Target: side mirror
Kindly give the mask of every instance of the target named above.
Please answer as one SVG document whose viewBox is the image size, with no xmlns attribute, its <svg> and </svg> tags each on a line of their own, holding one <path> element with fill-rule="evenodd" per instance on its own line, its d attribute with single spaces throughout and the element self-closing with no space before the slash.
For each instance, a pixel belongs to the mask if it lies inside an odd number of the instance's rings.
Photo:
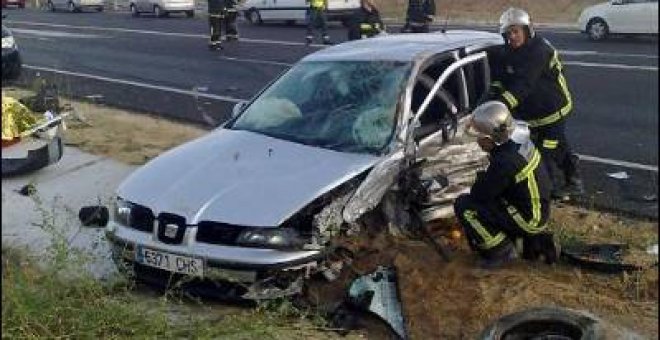
<svg viewBox="0 0 660 340">
<path fill-rule="evenodd" d="M 231 116 L 233 118 L 237 117 L 243 110 L 247 105 L 248 102 L 246 101 L 242 101 L 234 105 Z"/>
<path fill-rule="evenodd" d="M 109 209 L 104 206 L 99 205 L 97 206 L 88 206 L 82 207 L 79 211 L 79 219 L 82 225 L 88 227 L 104 227 L 108 224 L 109 220 Z"/>
</svg>

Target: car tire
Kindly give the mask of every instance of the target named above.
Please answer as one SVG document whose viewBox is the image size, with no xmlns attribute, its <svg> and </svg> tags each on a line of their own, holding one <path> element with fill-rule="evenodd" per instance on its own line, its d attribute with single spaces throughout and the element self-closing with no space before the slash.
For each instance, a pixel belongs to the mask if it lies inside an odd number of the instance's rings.
<svg viewBox="0 0 660 340">
<path fill-rule="evenodd" d="M 589 339 L 598 340 L 605 339 L 606 329 L 604 323 L 595 316 L 585 312 L 557 307 L 538 307 L 503 316 L 485 329 L 477 339 L 482 340 L 519 339 Z"/>
<path fill-rule="evenodd" d="M 105 7 L 100 6 L 96 8 L 96 11 L 99 12 L 103 12 L 104 8 Z"/>
<path fill-rule="evenodd" d="M 194 17 L 194 11 L 192 10 L 190 11 L 186 11 L 185 13 L 186 17 L 190 18 Z"/>
<path fill-rule="evenodd" d="M 287 26 L 291 26 L 295 25 L 296 21 L 294 20 L 286 20 L 285 23 Z"/>
<path fill-rule="evenodd" d="M 155 5 L 153 11 L 156 17 L 164 17 L 168 14 L 166 12 L 162 10 L 159 6 Z"/>
<path fill-rule="evenodd" d="M 70 13 L 74 13 L 78 11 L 73 2 L 69 2 L 67 6 L 67 8 Z"/>
<path fill-rule="evenodd" d="M 50 12 L 55 12 L 56 10 L 54 4 L 50 1 L 48 1 L 47 6 L 48 10 L 52 11 Z"/>
<path fill-rule="evenodd" d="M 138 11 L 136 6 L 133 4 L 131 4 L 130 7 L 130 11 L 132 16 L 134 17 L 138 17 L 140 16 L 140 12 Z"/>
<path fill-rule="evenodd" d="M 263 22 L 259 12 L 256 8 L 252 8 L 247 12 L 246 19 L 252 24 L 257 25 L 261 25 Z"/>
<path fill-rule="evenodd" d="M 586 32 L 590 40 L 595 41 L 601 41 L 605 39 L 609 34 L 609 28 L 606 22 L 602 19 L 598 18 L 595 18 L 590 20 L 586 27 Z"/>
</svg>

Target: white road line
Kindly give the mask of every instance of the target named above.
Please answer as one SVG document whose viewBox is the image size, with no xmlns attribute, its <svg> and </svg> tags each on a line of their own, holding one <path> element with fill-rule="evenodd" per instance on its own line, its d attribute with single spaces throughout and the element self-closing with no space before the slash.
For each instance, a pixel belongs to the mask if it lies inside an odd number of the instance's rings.
<svg viewBox="0 0 660 340">
<path fill-rule="evenodd" d="M 28 35 L 33 35 L 39 37 L 44 37 L 67 38 L 106 38 L 103 36 L 91 34 L 84 34 L 74 33 L 59 31 L 50 31 L 38 30 L 26 29 L 14 28 L 11 32 Z"/>
<path fill-rule="evenodd" d="M 120 84 L 133 86 L 176 93 L 213 99 L 235 103 L 237 103 L 246 100 L 227 96 L 223 96 L 188 90 L 179 89 L 171 87 L 165 86 L 154 85 L 140 82 L 118 79 L 83 73 L 61 70 L 45 67 L 36 66 L 24 64 L 24 68 L 67 75 L 72 76 L 97 80 Z"/>
<path fill-rule="evenodd" d="M 563 55 L 576 56 L 595 56 L 618 57 L 624 57 L 639 58 L 654 59 L 658 59 L 658 55 L 634 54 L 617 53 L 607 52 L 602 52 L 587 50 L 588 51 L 576 50 L 558 50 L 559 53 Z"/>
<path fill-rule="evenodd" d="M 236 103 L 246 100 L 244 99 L 197 92 L 195 91 L 179 89 L 171 87 L 148 84 L 140 82 L 131 81 L 94 75 L 90 74 L 74 72 L 24 64 L 23 67 L 30 69 L 67 75 L 121 84 L 152 89 L 157 90 L 207 98 Z M 656 166 L 642 164 L 592 156 L 578 154 L 579 158 L 584 161 L 612 165 L 634 169 L 658 172 L 658 167 Z"/>
<path fill-rule="evenodd" d="M 641 66 L 620 64 L 600 63 L 583 62 L 573 61 L 564 61 L 563 64 L 566 65 L 570 65 L 588 67 L 595 67 L 606 68 L 621 69 L 636 70 L 640 70 L 653 71 L 658 72 L 658 66 Z"/>
<path fill-rule="evenodd" d="M 578 154 L 578 156 L 581 160 L 604 164 L 613 165 L 622 167 L 655 172 L 658 172 L 658 166 L 654 166 L 624 161 L 616 160 L 611 159 L 585 155 Z"/>
<path fill-rule="evenodd" d="M 217 57 L 217 59 L 242 62 L 251 63 L 262 64 L 280 66 L 290 67 L 294 65 L 294 64 L 279 62 L 263 60 L 253 59 L 239 58 L 231 57 L 219 56 L 221 57 Z"/>
<path fill-rule="evenodd" d="M 158 35 L 180 37 L 209 39 L 208 35 L 204 34 L 196 34 L 184 33 L 143 30 L 110 27 L 84 26 L 79 26 L 60 24 L 55 24 L 36 22 L 23 21 L 5 20 L 6 23 L 11 23 L 29 25 L 61 28 L 82 29 L 86 30 L 107 31 L 113 32 L 134 33 Z M 309 46 L 302 42 L 280 41 L 259 39 L 241 38 L 240 41 L 243 42 L 267 44 L 285 45 L 292 46 Z M 325 47 L 325 45 L 317 44 L 311 44 L 312 47 Z"/>
</svg>

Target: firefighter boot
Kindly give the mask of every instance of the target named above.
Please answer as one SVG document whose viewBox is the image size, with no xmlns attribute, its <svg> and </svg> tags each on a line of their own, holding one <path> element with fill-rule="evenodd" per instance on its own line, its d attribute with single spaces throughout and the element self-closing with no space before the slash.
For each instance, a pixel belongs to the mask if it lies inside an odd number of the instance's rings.
<svg viewBox="0 0 660 340">
<path fill-rule="evenodd" d="M 221 42 L 219 41 L 214 41 L 210 43 L 209 42 L 208 48 L 211 50 L 221 50 L 222 48 Z"/>
<path fill-rule="evenodd" d="M 307 35 L 305 41 L 306 41 L 306 45 L 311 45 L 313 41 L 313 36 L 309 35 Z"/>
<path fill-rule="evenodd" d="M 324 35 L 322 38 L 324 46 L 325 45 L 332 45 L 332 41 L 331 41 L 329 36 L 328 35 Z"/>
<path fill-rule="evenodd" d="M 577 164 L 579 159 L 577 155 L 571 154 L 573 155 L 568 156 L 563 166 L 565 181 L 565 185 L 558 190 L 560 195 L 571 197 L 583 196 L 585 193 L 583 182 L 580 177 L 578 171 L 578 166 Z"/>
<path fill-rule="evenodd" d="M 551 264 L 556 263 L 560 255 L 560 247 L 554 240 L 553 234 L 548 232 L 543 232 L 538 234 L 528 236 L 523 239 L 523 252 L 522 257 L 527 260 L 534 261 L 541 259 L 543 259 L 546 264 Z"/>
<path fill-rule="evenodd" d="M 479 262 L 479 266 L 483 269 L 496 269 L 501 267 L 509 263 L 518 258 L 515 248 L 511 242 L 505 240 L 505 243 L 497 248 L 496 250 L 490 251 L 487 253 L 482 252 L 481 255 L 482 256 Z"/>
</svg>

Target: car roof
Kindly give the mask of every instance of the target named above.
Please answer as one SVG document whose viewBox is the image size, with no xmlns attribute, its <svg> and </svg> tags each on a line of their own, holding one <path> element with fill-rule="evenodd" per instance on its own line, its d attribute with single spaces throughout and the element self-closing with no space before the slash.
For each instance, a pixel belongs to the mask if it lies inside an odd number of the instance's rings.
<svg viewBox="0 0 660 340">
<path fill-rule="evenodd" d="M 453 30 L 444 32 L 393 34 L 352 41 L 329 47 L 313 53 L 302 59 L 303 62 L 312 61 L 368 61 L 377 60 L 400 61 L 413 61 L 418 55 L 427 54 L 436 54 L 457 49 L 463 47 L 471 47 L 476 48 L 502 44 L 504 43 L 502 35 L 489 32 L 470 30 Z"/>
</svg>

